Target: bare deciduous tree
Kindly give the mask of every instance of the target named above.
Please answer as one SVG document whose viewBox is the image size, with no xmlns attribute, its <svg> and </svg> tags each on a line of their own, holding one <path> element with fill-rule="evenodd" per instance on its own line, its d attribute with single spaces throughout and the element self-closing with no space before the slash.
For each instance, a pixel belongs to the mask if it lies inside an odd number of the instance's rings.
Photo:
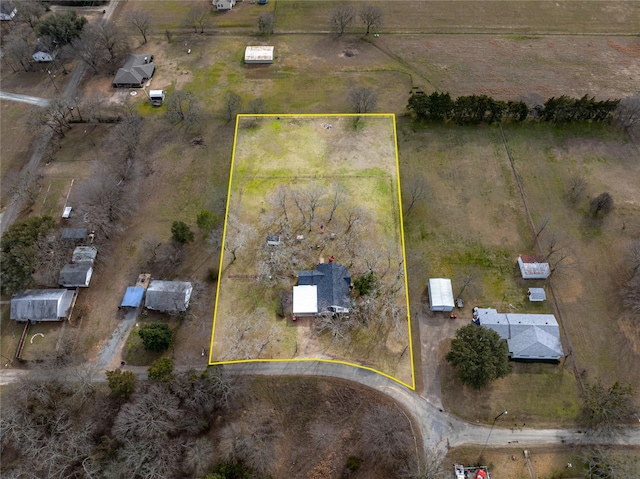
<svg viewBox="0 0 640 479">
<path fill-rule="evenodd" d="M 640 473 L 640 463 L 638 457 L 634 457 L 617 450 L 612 447 L 595 446 L 588 449 L 581 454 L 581 458 L 584 464 L 585 479 L 623 479 L 635 477 Z"/>
<path fill-rule="evenodd" d="M 94 70 L 94 72 L 98 73 L 100 69 L 108 59 L 108 53 L 103 46 L 96 31 L 92 29 L 85 29 L 78 40 L 74 41 L 74 48 L 79 51 L 81 60 Z"/>
<path fill-rule="evenodd" d="M 65 137 L 64 132 L 68 129 L 72 129 L 69 121 L 71 102 L 65 98 L 54 98 L 47 106 L 36 112 L 34 117 L 30 121 L 36 125 L 44 125 L 52 129 L 59 137 Z"/>
<path fill-rule="evenodd" d="M 112 22 L 104 23 L 99 22 L 95 30 L 98 40 L 104 49 L 108 52 L 110 62 L 123 57 L 126 53 L 130 50 L 126 41 L 126 37 L 120 28 Z"/>
<path fill-rule="evenodd" d="M 411 432 L 406 419 L 397 408 L 389 405 L 380 404 L 370 408 L 363 416 L 361 426 L 361 450 L 364 457 L 374 459 L 390 467 L 403 465 L 415 447 Z"/>
<path fill-rule="evenodd" d="M 348 5 L 342 5 L 335 8 L 331 13 L 330 20 L 330 24 L 331 30 L 339 34 L 343 34 L 353 23 L 355 19 L 356 15 L 356 10 L 352 7 Z"/>
<path fill-rule="evenodd" d="M 3 52 L 5 57 L 9 62 L 14 72 L 17 71 L 14 66 L 14 62 L 18 64 L 23 68 L 25 72 L 29 71 L 32 59 L 31 56 L 33 52 L 33 45 L 29 38 L 29 32 L 25 27 L 19 27 L 14 29 L 6 35 L 3 44 Z"/>
<path fill-rule="evenodd" d="M 591 433 L 607 437 L 615 436 L 621 433 L 635 417 L 636 411 L 633 398 L 635 394 L 634 388 L 630 385 L 623 385 L 616 381 L 612 386 L 606 387 L 601 380 L 597 379 L 593 384 L 586 384 L 583 393 L 582 421 Z"/>
<path fill-rule="evenodd" d="M 22 0 L 19 5 L 17 15 L 17 19 L 25 23 L 33 30 L 34 30 L 37 24 L 45 13 L 45 8 L 42 2 L 38 0 Z"/>
<path fill-rule="evenodd" d="M 354 112 L 355 113 L 370 113 L 375 109 L 377 102 L 377 94 L 372 88 L 356 87 L 349 92 L 349 101 Z"/>
<path fill-rule="evenodd" d="M 128 24 L 135 29 L 142 35 L 143 39 L 143 44 L 147 44 L 147 35 L 151 27 L 151 15 L 147 11 L 140 9 L 133 11 L 129 13 L 128 20 Z"/>
<path fill-rule="evenodd" d="M 425 186 L 424 181 L 422 178 L 414 176 L 407 181 L 405 186 L 404 181 L 403 184 L 407 193 L 407 205 L 405 209 L 405 214 L 408 214 L 416 204 L 425 197 Z"/>
<path fill-rule="evenodd" d="M 575 176 L 570 179 L 568 187 L 567 195 L 570 201 L 575 204 L 579 201 L 583 194 L 585 190 L 586 186 L 586 181 L 583 177 L 579 176 Z"/>
<path fill-rule="evenodd" d="M 196 7 L 190 11 L 187 17 L 186 23 L 194 29 L 194 33 L 198 33 L 200 29 L 199 33 L 203 34 L 205 28 L 208 24 L 209 17 L 210 13 L 208 9 L 203 7 Z"/>
<path fill-rule="evenodd" d="M 376 6 L 370 5 L 364 5 L 361 9 L 359 13 L 359 17 L 366 27 L 366 35 L 369 34 L 372 27 L 379 28 L 382 22 L 382 10 Z"/>
<path fill-rule="evenodd" d="M 70 263 L 74 247 L 70 242 L 62 239 L 59 235 L 47 237 L 42 237 L 35 243 L 36 255 L 36 272 L 44 285 L 57 286 L 58 282 L 59 274 L 65 264 Z"/>
<path fill-rule="evenodd" d="M 167 109 L 166 116 L 170 121 L 178 123 L 183 122 L 188 125 L 192 125 L 198 122 L 200 114 L 198 104 L 196 97 L 192 92 L 177 90 L 170 94 L 165 103 Z"/>
<path fill-rule="evenodd" d="M 275 16 L 270 13 L 265 13 L 267 14 L 262 14 L 258 16 L 258 28 L 260 33 L 267 35 L 273 34 L 274 30 L 275 20 Z"/>
<path fill-rule="evenodd" d="M 261 98 L 257 98 L 252 100 L 249 102 L 249 111 L 254 114 L 264 114 L 266 106 L 265 101 Z"/>
<path fill-rule="evenodd" d="M 618 123 L 626 130 L 630 130 L 640 123 L 640 93 L 635 94 L 635 95 L 623 98 L 620 102 L 615 113 L 615 117 Z"/>
<path fill-rule="evenodd" d="M 242 100 L 239 95 L 232 92 L 228 92 L 225 96 L 225 103 L 226 111 L 229 121 L 233 120 L 236 115 L 240 109 L 242 104 Z"/>
</svg>

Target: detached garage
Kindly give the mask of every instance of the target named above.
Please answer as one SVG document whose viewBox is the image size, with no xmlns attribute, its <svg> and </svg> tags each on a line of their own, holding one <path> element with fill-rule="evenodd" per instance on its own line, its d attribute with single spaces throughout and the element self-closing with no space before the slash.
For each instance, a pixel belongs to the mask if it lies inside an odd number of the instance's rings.
<svg viewBox="0 0 640 479">
<path fill-rule="evenodd" d="M 455 306 L 451 280 L 444 278 L 430 278 L 428 288 L 429 292 L 430 310 L 433 311 L 440 311 L 449 312 L 453 310 Z"/>
<path fill-rule="evenodd" d="M 273 63 L 274 55 L 274 46 L 247 46 L 245 50 L 245 63 L 250 64 L 268 64 Z"/>
</svg>

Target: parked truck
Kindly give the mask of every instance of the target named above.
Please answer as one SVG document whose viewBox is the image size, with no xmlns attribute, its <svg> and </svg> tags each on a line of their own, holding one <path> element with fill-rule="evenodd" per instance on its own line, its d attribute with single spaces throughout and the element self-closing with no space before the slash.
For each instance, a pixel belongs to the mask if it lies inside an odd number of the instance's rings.
<svg viewBox="0 0 640 479">
<path fill-rule="evenodd" d="M 165 91 L 163 90 L 150 90 L 149 94 L 149 98 L 153 106 L 161 106 L 165 98 Z"/>
</svg>

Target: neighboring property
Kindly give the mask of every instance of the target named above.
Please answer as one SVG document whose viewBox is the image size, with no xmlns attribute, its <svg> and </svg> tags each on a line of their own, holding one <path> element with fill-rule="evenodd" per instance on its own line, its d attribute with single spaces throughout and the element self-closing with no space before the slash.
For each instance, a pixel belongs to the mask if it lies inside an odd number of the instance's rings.
<svg viewBox="0 0 640 479">
<path fill-rule="evenodd" d="M 451 280 L 446 278 L 430 278 L 428 288 L 429 293 L 430 309 L 432 311 L 440 311 L 449 312 L 453 310 L 455 306 Z"/>
<path fill-rule="evenodd" d="M 77 242 L 85 242 L 87 238 L 88 232 L 87 228 L 63 228 L 62 233 L 62 238 L 66 240 Z"/>
<path fill-rule="evenodd" d="M 264 64 L 273 63 L 274 55 L 274 46 L 247 46 L 245 50 L 245 55 L 244 59 L 246 64 Z"/>
<path fill-rule="evenodd" d="M 350 308 L 350 300 L 351 278 L 346 267 L 333 262 L 318 264 L 315 270 L 307 270 L 298 272 L 298 285 L 293 287 L 293 316 L 313 315 L 324 312 L 343 313 L 348 313 Z"/>
<path fill-rule="evenodd" d="M 97 248 L 92 246 L 79 246 L 74 249 L 72 256 L 72 263 L 79 264 L 88 264 L 93 265 L 97 256 Z"/>
<path fill-rule="evenodd" d="M 495 331 L 507 342 L 510 359 L 518 359 L 559 361 L 564 355 L 560 339 L 559 325 L 554 315 L 550 314 L 522 314 L 500 313 L 491 308 L 476 308 L 474 312 L 474 318 L 477 324 Z"/>
<path fill-rule="evenodd" d="M 183 312 L 187 310 L 192 292 L 193 288 L 191 282 L 172 281 L 152 280 L 147 289 L 145 303 L 146 308 L 163 312 Z"/>
<path fill-rule="evenodd" d="M 128 57 L 124 65 L 118 71 L 115 76 L 113 83 L 113 87 L 118 88 L 139 88 L 143 87 L 145 82 L 152 77 L 155 71 L 155 65 L 153 62 L 153 55 L 148 54 L 133 54 Z"/>
<path fill-rule="evenodd" d="M 14 294 L 11 300 L 10 315 L 10 319 L 20 322 L 30 321 L 34 323 L 40 321 L 61 321 L 69 317 L 72 303 L 75 295 L 75 291 L 67 289 L 40 289 L 36 290 L 27 290 Z"/>
<path fill-rule="evenodd" d="M 236 0 L 213 0 L 212 3 L 217 9 L 218 10 L 222 11 L 227 10 L 231 10 L 236 4 Z"/>
<path fill-rule="evenodd" d="M 546 300 L 546 293 L 544 289 L 542 288 L 529 288 L 527 294 L 528 297 L 530 302 L 541 302 Z"/>
<path fill-rule="evenodd" d="M 12 1 L 2 1 L 0 4 L 0 21 L 9 21 L 14 18 L 18 11 L 15 5 Z"/>
<path fill-rule="evenodd" d="M 57 57 L 59 50 L 58 46 L 54 44 L 49 44 L 38 37 L 32 56 L 33 60 L 40 63 L 47 62 L 51 62 Z"/>
<path fill-rule="evenodd" d="M 517 260 L 521 273 L 523 279 L 545 279 L 549 277 L 551 273 L 549 263 L 544 261 L 544 259 L 536 255 L 520 255 Z"/>
<path fill-rule="evenodd" d="M 88 287 L 90 282 L 93 271 L 93 268 L 91 264 L 83 263 L 81 264 L 68 264 L 63 267 L 60 273 L 58 284 L 65 287 Z"/>
</svg>

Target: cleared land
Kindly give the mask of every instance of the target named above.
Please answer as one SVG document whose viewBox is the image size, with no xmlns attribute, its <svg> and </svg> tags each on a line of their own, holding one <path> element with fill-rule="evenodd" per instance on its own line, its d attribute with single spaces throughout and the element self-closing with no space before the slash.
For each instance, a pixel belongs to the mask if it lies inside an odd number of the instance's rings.
<svg viewBox="0 0 640 479">
<path fill-rule="evenodd" d="M 224 240 L 225 252 L 222 258 L 211 352 L 212 363 L 256 359 L 309 359 L 338 360 L 373 368 L 413 386 L 409 337 L 395 142 L 393 115 L 315 116 L 240 116 L 238 120 Z M 312 318 L 291 319 L 291 293 L 298 271 L 314 269 L 316 264 L 330 261 L 330 257 L 347 268 L 353 280 L 372 270 L 377 275 L 380 285 L 379 297 L 361 298 L 362 307 L 375 311 L 344 331 L 340 325 L 321 333 L 318 321 Z M 280 235 L 282 245 L 266 245 L 267 235 Z"/>
</svg>

